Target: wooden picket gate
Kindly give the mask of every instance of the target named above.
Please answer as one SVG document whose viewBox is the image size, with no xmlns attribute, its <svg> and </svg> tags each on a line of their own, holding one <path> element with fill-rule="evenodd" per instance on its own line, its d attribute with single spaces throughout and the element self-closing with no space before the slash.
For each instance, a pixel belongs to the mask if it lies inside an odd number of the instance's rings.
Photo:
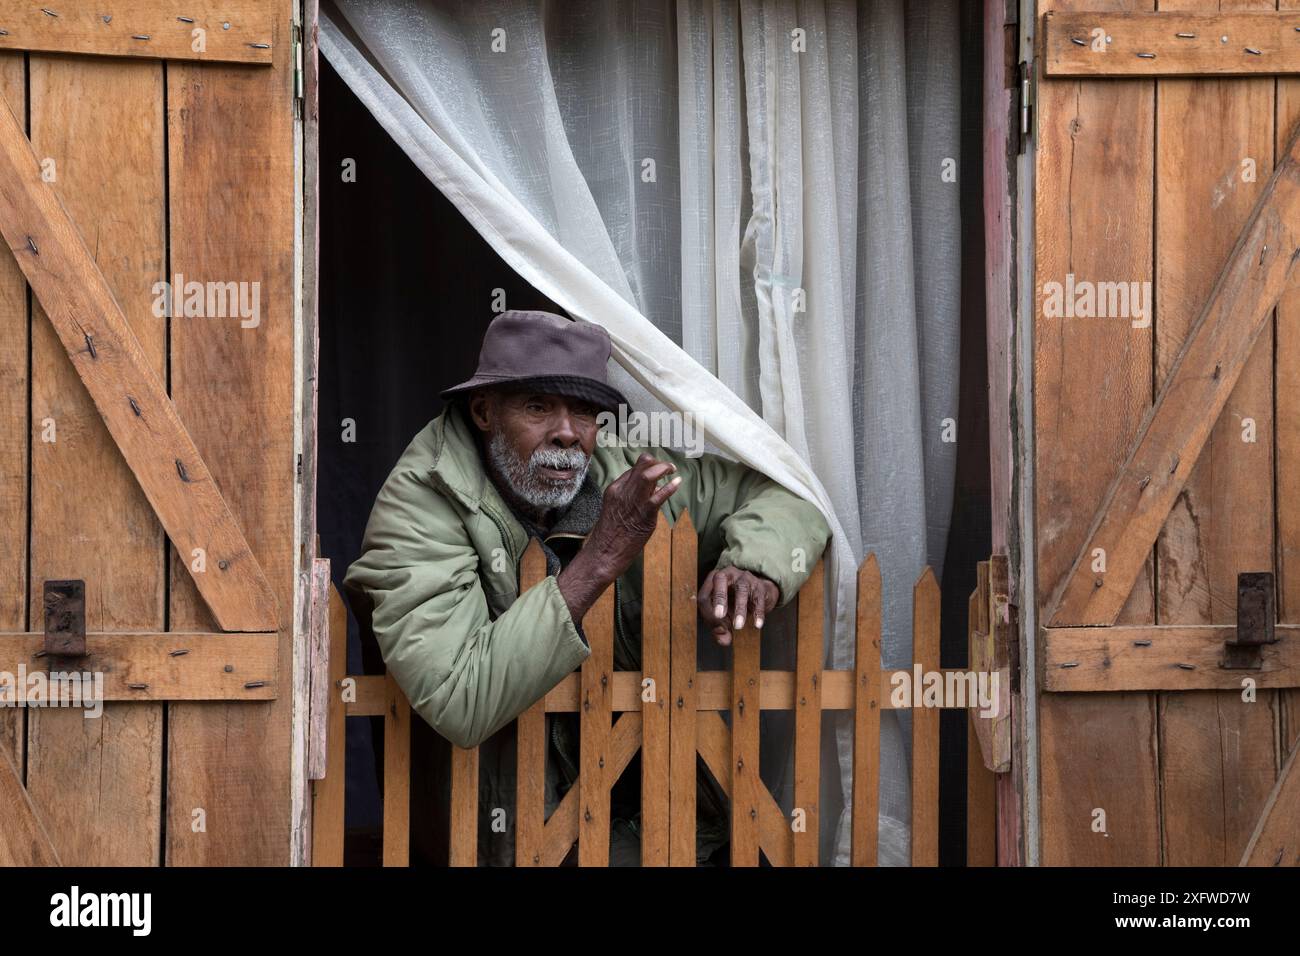
<svg viewBox="0 0 1300 956">
<path fill-rule="evenodd" d="M 731 671 L 697 671 L 697 535 L 685 512 L 671 529 L 664 515 L 644 552 L 642 672 L 613 670 L 613 588 L 607 589 L 583 621 L 592 652 L 583 665 L 518 717 L 516 866 L 559 866 L 577 842 L 579 866 L 608 866 L 611 788 L 640 749 L 642 866 L 695 866 L 696 752 L 730 800 L 730 865 L 759 866 L 760 850 L 771 866 L 818 865 L 821 714 L 826 710 L 854 712 L 852 865 L 876 865 L 881 708 L 890 707 L 890 672 L 880 664 L 881 578 L 874 554 L 859 567 L 855 670 L 823 670 L 823 566 L 820 560 L 797 597 L 796 671 L 760 671 L 758 631 L 750 626 L 735 635 Z M 384 717 L 382 862 L 386 866 L 406 866 L 409 858 L 410 735 L 413 710 L 392 676 L 346 676 L 346 611 L 338 592 L 330 589 L 327 765 L 313 789 L 313 866 L 343 865 L 345 717 Z M 939 708 L 915 707 L 912 726 L 912 865 L 937 865 L 939 842 Z M 794 806 L 803 813 L 796 827 L 759 778 L 759 710 L 794 710 Z M 544 819 L 545 716 L 549 711 L 580 713 L 580 776 L 550 816 Z M 474 866 L 477 861 L 478 750 L 452 746 L 451 866 Z M 994 774 L 985 767 L 973 726 L 968 722 L 968 865 L 994 865 Z M 913 657 L 924 673 L 940 672 L 940 592 L 933 572 L 928 568 L 914 586 Z M 521 562 L 521 592 L 545 576 L 545 558 L 534 540 Z M 347 679 L 352 692 L 346 702 L 339 690 Z"/>
</svg>

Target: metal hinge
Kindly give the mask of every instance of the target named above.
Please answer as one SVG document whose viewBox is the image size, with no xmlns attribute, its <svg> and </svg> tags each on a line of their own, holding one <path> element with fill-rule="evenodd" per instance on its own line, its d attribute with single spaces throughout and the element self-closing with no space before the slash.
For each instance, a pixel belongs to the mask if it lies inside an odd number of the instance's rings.
<svg viewBox="0 0 1300 956">
<path fill-rule="evenodd" d="M 295 23 L 293 30 L 292 54 L 293 58 L 293 92 L 294 114 L 296 118 L 303 118 L 304 77 L 302 39 L 302 26 Z"/>
<path fill-rule="evenodd" d="M 1032 62 L 1021 61 L 1019 65 L 1019 103 L 1020 125 L 1019 152 L 1024 153 L 1027 147 L 1027 143 L 1032 129 L 1034 100 L 1033 67 Z"/>
</svg>

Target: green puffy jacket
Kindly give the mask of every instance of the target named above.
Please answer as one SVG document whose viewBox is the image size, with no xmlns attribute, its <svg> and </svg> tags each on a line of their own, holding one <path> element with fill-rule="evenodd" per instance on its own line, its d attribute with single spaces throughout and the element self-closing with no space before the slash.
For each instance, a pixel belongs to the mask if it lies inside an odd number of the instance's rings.
<svg viewBox="0 0 1300 956">
<path fill-rule="evenodd" d="M 487 475 L 469 422 L 454 404 L 417 434 L 393 469 L 376 499 L 365 533 L 361 556 L 348 568 L 343 587 L 361 622 L 373 631 L 387 667 L 420 717 L 443 737 L 461 747 L 480 746 L 582 664 L 591 651 L 579 635 L 553 575 L 520 595 L 517 571 L 529 538 Z M 779 586 L 781 607 L 795 596 L 829 539 L 829 528 L 818 509 L 756 471 L 713 455 L 694 458 L 666 449 L 597 445 L 588 472 L 602 489 L 631 467 L 643 450 L 675 464 L 683 483 L 662 507 L 671 522 L 686 508 L 698 532 L 700 571 L 730 565 L 762 575 Z M 492 861 L 513 862 L 513 825 L 505 839 L 492 840 L 491 809 L 514 804 L 513 736 L 495 753 L 481 752 L 480 841 Z M 639 652 L 640 559 L 615 583 L 622 629 L 635 637 Z M 551 774 L 548 760 L 547 813 L 557 806 L 563 784 Z M 796 563 L 791 556 L 799 548 L 809 560 Z"/>
</svg>

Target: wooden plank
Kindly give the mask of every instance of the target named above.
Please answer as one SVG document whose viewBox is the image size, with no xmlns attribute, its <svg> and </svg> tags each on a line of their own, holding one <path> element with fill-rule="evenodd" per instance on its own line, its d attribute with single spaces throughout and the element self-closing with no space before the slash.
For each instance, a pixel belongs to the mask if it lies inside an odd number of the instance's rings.
<svg viewBox="0 0 1300 956">
<path fill-rule="evenodd" d="M 390 673 L 386 676 L 387 706 L 384 725 L 382 862 L 385 867 L 409 867 L 410 821 L 410 704 Z M 472 779 L 477 781 L 477 772 Z"/>
<path fill-rule="evenodd" d="M 1140 690 L 1183 691 L 1215 689 L 1240 693 L 1248 677 L 1258 690 L 1300 686 L 1300 625 L 1283 625 L 1276 628 L 1280 642 L 1262 647 L 1263 666 L 1258 670 L 1228 670 L 1221 667 L 1224 641 L 1236 638 L 1234 625 L 1184 625 L 1118 626 L 1107 628 L 1043 628 L 1045 692 L 1121 691 Z"/>
<path fill-rule="evenodd" d="M 881 699 L 889 699 L 874 676 L 880 673 L 881 605 L 881 580 L 878 558 L 871 552 L 859 568 L 857 577 L 856 634 L 854 696 L 854 730 L 851 859 L 854 866 L 877 866 L 880 777 L 880 719 Z"/>
<path fill-rule="evenodd" d="M 798 594 L 794 763 L 794 803 L 796 810 L 803 813 L 803 826 L 793 828 L 794 866 L 817 867 L 820 829 L 820 756 L 822 713 L 822 692 L 824 584 L 824 565 L 820 559 Z"/>
<path fill-rule="evenodd" d="M 1295 14 L 1264 9 L 1190 13 L 1195 5 L 1183 3 L 1183 10 L 1161 4 L 1161 12 L 1126 13 L 1096 10 L 1084 12 L 1047 12 L 1043 18 L 1042 51 L 1045 76 L 1054 78 L 1215 75 L 1226 76 L 1300 73 L 1300 47 L 1296 42 L 1297 19 Z"/>
<path fill-rule="evenodd" d="M 578 866 L 608 866 L 610 845 L 610 790 L 614 777 L 606 773 L 606 764 L 613 761 L 611 755 L 613 648 L 613 586 L 602 593 L 583 620 L 584 631 L 590 643 L 591 652 L 581 666 L 582 706 L 580 713 L 580 734 L 579 779 L 573 786 L 580 789 L 581 809 L 578 842 Z"/>
<path fill-rule="evenodd" d="M 477 842 L 478 834 L 479 748 L 463 748 L 453 744 L 451 764 L 451 791 L 449 865 L 456 867 L 475 867 L 478 861 Z"/>
<path fill-rule="evenodd" d="M 1088 539 L 1063 582 L 1050 619 L 1052 626 L 1113 624 L 1131 592 L 1148 552 L 1185 485 L 1281 294 L 1288 283 L 1300 248 L 1300 139 L 1293 138 L 1288 151 L 1265 188 L 1197 320 L 1175 357 L 1164 360 L 1165 382 L 1130 451 L 1097 512 Z M 1098 550 L 1105 555 L 1105 573 L 1092 571 Z M 1179 248 L 1195 249 L 1190 240 Z"/>
<path fill-rule="evenodd" d="M 1196 412 L 1198 372 L 1208 383 L 1222 352 L 1196 360 L 1180 351 L 1193 332 L 1192 320 L 1214 296 L 1215 275 L 1234 252 L 1244 254 L 1237 237 L 1252 220 L 1257 203 L 1270 188 L 1280 204 L 1276 183 L 1289 182 L 1292 194 L 1285 217 L 1300 215 L 1300 140 L 1291 152 L 1289 180 L 1270 181 L 1274 146 L 1274 80 L 1267 78 L 1229 80 L 1178 78 L 1158 82 L 1155 355 L 1157 389 L 1174 388 L 1180 375 L 1185 389 L 1170 400 Z M 1157 621 L 1162 625 L 1235 624 L 1238 572 L 1273 569 L 1273 458 L 1272 306 L 1286 286 L 1291 264 L 1279 270 L 1281 280 L 1263 304 L 1228 298 L 1239 326 L 1222 334 L 1248 334 L 1256 343 L 1224 363 L 1236 380 L 1196 425 L 1204 436 L 1177 466 L 1184 483 L 1168 509 L 1157 542 Z M 1240 673 L 1229 692 L 1161 693 L 1158 698 L 1163 863 L 1170 866 L 1233 865 L 1239 858 L 1275 777 L 1275 693 L 1263 690 L 1257 703 L 1242 702 Z M 1260 7 L 1259 0 L 1164 0 L 1160 8 L 1212 14 Z M 1277 251 L 1283 260 L 1300 251 L 1300 229 L 1285 220 Z M 1145 459 L 1145 466 L 1174 467 L 1165 450 L 1178 448 L 1176 438 Z M 1244 268 L 1257 269 L 1256 243 Z M 1300 47 L 1293 25 L 1287 46 Z M 1235 42 L 1234 23 L 1220 29 Z M 1263 244 L 1275 241 L 1264 230 Z"/>
<path fill-rule="evenodd" d="M 142 372 L 158 383 L 165 369 L 166 325 L 151 312 L 151 289 L 165 271 L 162 69 L 158 63 L 127 63 L 33 55 L 30 59 L 30 145 L 10 112 L 0 118 L 10 148 L 22 151 L 28 164 L 40 161 L 40 189 L 47 206 L 69 224 L 77 217 L 95 244 L 65 278 L 59 263 L 59 239 L 46 240 L 40 213 L 20 212 L 52 270 L 54 284 L 75 285 L 77 268 L 95 270 L 101 294 L 125 302 L 125 309 L 111 308 Z M 68 578 L 85 579 L 88 631 L 164 630 L 165 538 L 149 504 L 87 391 L 44 310 L 34 302 L 32 332 L 31 621 L 43 628 L 42 580 Z M 70 709 L 32 709 L 28 716 L 27 786 L 56 837 L 62 860 L 69 865 L 158 865 L 162 807 L 163 718 L 161 704 L 106 705 L 96 720 Z M 122 395 L 118 374 L 129 374 L 88 318 L 82 326 L 95 338 L 101 359 L 88 360 L 88 375 Z M 80 291 L 52 294 L 73 302 Z M 76 322 L 80 315 L 55 319 Z"/>
<path fill-rule="evenodd" d="M 966 827 L 966 866 L 971 867 L 991 867 L 997 865 L 997 819 L 996 774 L 984 765 L 980 743 L 973 720 L 967 724 Z"/>
<path fill-rule="evenodd" d="M 61 866 L 59 856 L 49 836 L 47 829 L 19 777 L 19 772 L 7 750 L 0 748 L 0 819 L 5 822 L 0 828 L 0 867 L 27 866 Z"/>
<path fill-rule="evenodd" d="M 517 722 L 517 765 L 515 855 L 516 866 L 541 866 L 545 818 L 545 795 L 544 791 L 547 743 L 545 696 L 519 715 Z M 546 575 L 546 561 L 538 539 L 532 538 L 523 554 L 520 567 L 519 586 L 521 594 L 540 582 Z"/>
<path fill-rule="evenodd" d="M 793 865 L 793 840 L 788 820 L 766 787 L 760 782 L 755 791 L 758 813 L 759 846 L 772 867 L 788 867 Z M 730 797 L 732 777 L 728 771 L 731 748 L 731 730 L 723 720 L 721 714 L 714 712 L 697 715 L 698 752 L 726 795 Z"/>
<path fill-rule="evenodd" d="M 1278 303 L 1275 323 L 1274 408 L 1276 547 L 1277 596 L 1279 621 L 1300 624 L 1300 282 L 1293 280 Z M 1276 85 L 1275 150 L 1283 150 L 1287 135 L 1300 123 L 1300 78 L 1279 78 Z M 1278 694 L 1282 728 L 1281 752 L 1285 754 L 1300 743 L 1300 690 L 1286 690 Z M 1279 0 L 1279 7 L 1293 14 L 1300 10 L 1300 0 Z"/>
<path fill-rule="evenodd" d="M 103 679 L 102 700 L 112 702 L 126 701 L 140 704 L 177 700 L 202 701 L 273 701 L 277 690 L 277 668 L 276 635 L 211 632 L 134 632 L 88 633 L 86 658 L 57 659 L 53 671 L 101 674 Z M 43 632 L 0 633 L 0 671 L 22 676 L 50 672 L 51 660 L 43 655 Z"/>
<path fill-rule="evenodd" d="M 550 867 L 560 866 L 578 838 L 581 795 L 579 787 L 575 786 L 570 789 L 547 821 L 545 829 L 542 865 Z M 612 775 L 615 779 L 624 771 L 640 745 L 642 722 L 642 715 L 638 713 L 625 713 L 616 721 L 610 736 L 610 747 Z"/>
<path fill-rule="evenodd" d="M 730 750 L 728 765 L 730 780 L 730 867 L 757 867 L 759 863 L 758 794 L 764 788 L 759 773 L 759 728 L 761 709 L 754 705 L 754 696 L 759 692 L 760 650 L 760 635 L 751 625 L 733 634 L 732 655 L 732 696 Z"/>
<path fill-rule="evenodd" d="M 240 319 L 178 318 L 171 323 L 171 397 L 247 536 L 249 546 L 274 590 L 278 610 L 270 629 L 278 629 L 282 687 L 274 704 L 169 704 L 167 860 L 177 865 L 284 865 L 291 860 L 291 654 L 297 547 L 294 532 L 294 254 L 301 237 L 293 207 L 299 176 L 295 168 L 292 43 L 287 42 L 295 4 L 285 0 L 265 4 L 273 16 L 273 67 L 269 70 L 213 64 L 169 63 L 167 67 L 171 273 L 196 281 L 259 284 L 259 324 L 245 329 Z M 215 629 L 191 578 L 173 564 L 170 625 L 178 629 Z M 189 808 L 202 806 L 221 831 L 200 837 L 190 833 Z"/>
<path fill-rule="evenodd" d="M 671 661 L 671 705 L 674 709 L 671 719 L 670 760 L 671 797 L 669 866 L 693 868 L 696 864 L 696 766 L 698 720 L 696 700 L 697 634 L 697 535 L 688 510 L 684 509 L 678 517 L 672 530 Z M 714 771 L 719 786 L 727 787 L 732 774 L 727 770 L 719 776 L 719 770 L 728 767 L 724 759 Z"/>
<path fill-rule="evenodd" d="M 1300 752 L 1298 747 L 1293 749 L 1274 787 L 1268 797 L 1241 858 L 1240 866 L 1300 866 L 1300 771 L 1297 756 Z"/>
<path fill-rule="evenodd" d="M 938 822 L 940 729 L 939 708 L 924 707 L 921 701 L 912 700 L 912 815 L 911 866 L 938 866 Z M 940 636 L 940 595 L 937 581 L 932 570 L 927 567 L 914 587 L 913 602 L 913 657 L 924 673 L 939 670 Z"/>
<path fill-rule="evenodd" d="M 272 63 L 273 9 L 255 0 L 187 0 L 180 10 L 149 0 L 106 0 L 89 7 L 62 2 L 43 7 L 37 3 L 9 4 L 0 16 L 0 49 L 24 50 L 102 56 L 267 64 Z"/>
<path fill-rule="evenodd" d="M 1037 85 L 1034 211 L 1034 492 L 1039 620 L 1046 621 L 1047 599 L 1062 580 L 1088 537 L 1089 523 L 1136 434 L 1153 396 L 1151 329 L 1133 328 L 1134 319 L 1052 315 L 1044 309 L 1050 282 L 1065 286 L 1070 276 L 1093 283 L 1152 281 L 1155 81 L 1128 79 L 1105 82 L 1060 80 Z M 1130 841 L 1113 857 L 1137 864 L 1159 863 L 1158 824 L 1153 805 L 1141 802 L 1147 784 L 1155 792 L 1155 747 L 1059 749 L 1045 727 L 1072 726 L 1075 698 L 1040 694 L 1040 759 L 1044 767 L 1040 806 L 1043 861 L 1060 864 L 1093 857 L 1095 836 L 1089 829 L 1084 793 L 1139 814 L 1149 807 L 1153 814 L 1125 832 Z M 1087 717 L 1095 734 L 1129 736 L 1135 728 L 1154 721 L 1147 695 L 1089 695 Z M 1131 623 L 1154 623 L 1153 565 L 1149 549 L 1121 620 Z M 1041 10 L 1152 11 L 1155 0 L 1050 0 Z M 1026 676 L 1026 693 L 1036 693 L 1031 674 Z"/>
<path fill-rule="evenodd" d="M 30 343 L 26 282 L 11 255 L 0 255 L 0 380 L 7 384 L 0 392 L 0 586 L 0 627 L 9 630 L 27 629 L 28 502 L 29 488 L 28 446 L 28 420 L 30 401 L 28 367 Z M 16 116 L 26 115 L 26 68 L 22 53 L 0 53 L 0 96 Z M 23 712 L 15 710 L 0 710 L 0 750 L 7 750 L 17 767 L 22 767 L 25 741 Z"/>
<path fill-rule="evenodd" d="M 340 684 L 346 675 L 347 661 L 347 610 L 337 588 L 331 587 L 329 603 L 329 667 L 330 683 L 328 699 L 327 748 L 326 775 L 313 783 L 311 820 L 312 828 L 311 866 L 342 867 L 344 860 L 346 758 L 346 719 Z"/>
<path fill-rule="evenodd" d="M 643 697 L 641 713 L 643 740 L 641 750 L 642 795 L 640 829 L 642 867 L 665 866 L 669 863 L 670 815 L 671 617 L 671 527 L 661 510 L 654 533 L 643 552 L 643 597 L 641 650 L 642 668 L 640 685 Z"/>
<path fill-rule="evenodd" d="M 153 362 L 130 327 L 109 283 L 51 184 L 43 181 L 41 163 L 12 113 L 6 108 L 0 112 L 0 230 L 43 308 L 110 433 L 197 584 L 224 630 L 265 631 L 276 624 L 276 601 L 265 576 L 163 386 Z M 49 64 L 49 68 L 88 70 L 100 63 Z M 192 564 L 197 548 L 206 556 L 203 572 Z M 132 298 L 137 308 L 145 299 Z"/>
<path fill-rule="evenodd" d="M 693 683 L 695 711 L 723 711 L 731 709 L 731 676 L 729 671 L 705 671 L 697 674 Z M 795 672 L 761 671 L 760 705 L 763 710 L 793 710 L 795 705 Z M 822 677 L 822 710 L 849 710 L 855 707 L 856 679 L 853 671 L 823 670 Z M 350 675 L 356 683 L 356 699 L 346 704 L 346 716 L 380 716 L 383 712 L 382 679 L 360 675 Z M 618 712 L 641 711 L 641 672 L 615 671 L 613 683 L 613 711 Z M 577 712 L 580 707 L 580 674 L 565 677 L 546 697 L 546 712 Z M 913 679 L 910 670 L 884 670 L 877 672 L 876 693 L 880 709 L 896 709 L 890 694 L 898 674 Z M 966 668 L 940 668 L 939 672 L 945 675 L 965 674 Z M 945 708 L 966 709 L 951 702 L 945 700 Z"/>
<path fill-rule="evenodd" d="M 318 558 L 311 561 L 310 614 L 307 620 L 309 658 L 308 667 L 303 670 L 308 679 L 307 698 L 308 714 L 306 775 L 308 780 L 322 780 L 326 770 L 331 689 L 331 601 L 334 590 L 331 580 L 330 560 Z"/>
</svg>

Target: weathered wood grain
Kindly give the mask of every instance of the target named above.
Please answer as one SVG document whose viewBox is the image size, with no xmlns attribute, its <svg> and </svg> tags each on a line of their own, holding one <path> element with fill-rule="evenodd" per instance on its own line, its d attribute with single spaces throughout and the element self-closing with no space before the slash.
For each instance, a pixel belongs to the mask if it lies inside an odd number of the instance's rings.
<svg viewBox="0 0 1300 956">
<path fill-rule="evenodd" d="M 17 767 L 7 751 L 0 748 L 0 822 L 0 867 L 57 866 L 62 863 L 50 838 L 45 824 L 22 784 Z"/>
<path fill-rule="evenodd" d="M 1038 86 L 1035 188 L 1034 448 L 1037 591 L 1040 613 L 1087 539 L 1091 518 L 1124 457 L 1152 400 L 1152 331 L 1133 327 L 1133 318 L 1050 317 L 1043 310 L 1047 282 L 1065 283 L 1069 275 L 1096 283 L 1153 281 L 1154 81 L 1127 80 L 1039 82 Z M 1159 863 L 1159 822 L 1154 798 L 1156 766 L 1153 703 L 1146 694 L 1077 697 L 1039 696 L 1042 858 L 1048 865 L 1091 861 L 1138 864 Z M 1119 620 L 1131 623 L 1154 623 L 1150 547 Z M 1039 10 L 1153 11 L 1154 0 L 1071 0 L 1041 4 Z M 1090 812 L 1099 804 L 1125 808 L 1124 841 L 1111 840 L 1090 831 Z M 1100 739 L 1081 748 L 1070 731 L 1082 722 Z M 1099 742 L 1113 735 L 1123 744 L 1109 748 Z M 1149 745 L 1141 745 L 1143 728 L 1150 734 Z"/>
<path fill-rule="evenodd" d="M 607 771 L 607 764 L 612 763 L 611 736 L 613 713 L 612 677 L 614 673 L 613 650 L 613 587 L 609 586 L 597 599 L 582 623 L 592 651 L 581 666 L 582 707 L 580 711 L 580 777 L 573 787 L 580 790 L 581 809 L 578 842 L 578 866 L 608 866 L 610 849 L 610 788 L 615 778 Z"/>
<path fill-rule="evenodd" d="M 37 3 L 8 4 L 0 14 L 0 49 L 24 50 L 117 57 L 136 57 L 258 64 L 271 64 L 274 8 L 256 0 L 188 0 L 178 9 L 152 0 L 107 0 L 94 5 L 59 3 L 43 7 Z"/>
<path fill-rule="evenodd" d="M 793 830 L 794 865 L 811 867 L 818 864 L 820 824 L 820 747 L 822 727 L 822 705 L 824 577 L 824 563 L 819 560 L 798 595 L 794 761 L 794 806 L 796 812 L 803 812 L 802 827 Z"/>
<path fill-rule="evenodd" d="M 1255 824 L 1239 865 L 1243 866 L 1300 867 L 1300 772 L 1299 749 L 1294 747 Z"/>
<path fill-rule="evenodd" d="M 1300 23 L 1293 14 L 1268 10 L 1191 13 L 1192 4 L 1161 4 L 1159 13 L 1071 12 L 1049 12 L 1043 16 L 1042 50 L 1045 75 L 1053 78 L 1211 75 L 1232 76 L 1300 73 L 1300 46 L 1296 42 L 1295 28 Z"/>
<path fill-rule="evenodd" d="M 124 701 L 140 704 L 173 700 L 214 701 L 264 701 L 274 699 L 278 664 L 275 633 L 257 634 L 214 632 L 89 632 L 86 657 L 53 659 L 43 655 L 43 632 L 0 632 L 0 670 L 17 675 L 21 666 L 30 674 L 53 671 L 98 673 L 103 675 L 103 699 L 111 702 Z M 100 732 L 93 720 L 91 738 Z M 135 708 L 134 713 L 144 713 L 144 708 Z"/>
<path fill-rule="evenodd" d="M 1221 668 L 1224 642 L 1235 638 L 1235 625 L 1119 625 L 1106 628 L 1043 628 L 1044 666 L 1043 689 L 1049 692 L 1161 691 L 1230 690 L 1240 695 L 1248 678 L 1258 690 L 1300 686 L 1300 626 L 1278 626 L 1280 642 L 1261 648 L 1262 666 L 1259 670 L 1228 670 Z"/>
<path fill-rule="evenodd" d="M 759 775 L 760 708 L 754 699 L 760 690 L 760 634 L 751 626 L 734 633 L 732 646 L 730 751 L 727 766 L 730 779 L 730 866 L 735 867 L 758 867 L 760 860 L 760 839 L 758 822 L 759 794 L 767 791 Z"/>
<path fill-rule="evenodd" d="M 27 628 L 28 497 L 29 489 L 28 447 L 28 418 L 30 403 L 30 385 L 28 374 L 30 343 L 26 282 L 11 254 L 0 252 L 0 545 L 0 626 L 13 631 Z M 0 98 L 17 117 L 26 114 L 26 70 L 22 53 L 0 53 Z M 18 767 L 22 767 L 25 737 L 23 712 L 0 709 L 0 749 L 6 749 Z"/>
<path fill-rule="evenodd" d="M 1156 360 L 1157 405 L 1150 423 L 1159 453 L 1133 459 L 1139 472 L 1175 468 L 1186 484 L 1160 504 L 1171 504 L 1157 540 L 1157 620 L 1160 625 L 1236 624 L 1237 574 L 1273 567 L 1273 343 L 1271 307 L 1285 288 L 1300 246 L 1300 141 L 1273 178 L 1274 82 L 1269 78 L 1231 79 L 1162 79 L 1157 83 Z M 1275 777 L 1276 694 L 1264 689 L 1252 703 L 1243 702 L 1239 675 L 1235 691 L 1162 692 L 1158 696 L 1163 862 L 1169 866 L 1232 865 L 1239 857 Z M 1266 0 L 1163 0 L 1160 9 L 1222 15 L 1273 6 Z M 1225 337 L 1212 356 L 1194 351 L 1196 344 L 1215 334 Z M 1215 280 L 1234 255 L 1244 259 L 1233 281 Z M 1189 426 L 1205 437 L 1203 446 L 1178 447 Z M 1220 29 L 1235 46 L 1246 28 L 1229 23 Z M 1271 272 L 1273 281 L 1262 287 L 1263 302 L 1252 299 L 1253 287 Z M 1214 390 L 1213 373 L 1221 362 L 1225 390 Z M 1270 192 L 1277 211 L 1255 212 Z M 1161 414 L 1181 408 L 1197 422 Z M 1254 241 L 1237 238 L 1253 219 Z M 1205 392 L 1214 392 L 1216 402 L 1200 408 Z M 1288 46 L 1300 47 L 1293 23 Z M 1260 260 L 1277 252 L 1271 269 Z M 1225 326 L 1218 333 L 1207 329 L 1215 321 Z M 1274 51 L 1256 59 L 1280 59 Z"/>
<path fill-rule="evenodd" d="M 912 727 L 912 807 L 911 866 L 937 866 L 939 845 L 939 794 L 940 734 L 939 708 L 924 706 L 923 702 L 913 699 L 911 715 Z M 940 670 L 940 594 L 937 580 L 932 570 L 927 568 L 914 586 L 913 603 L 913 658 L 924 673 Z"/>
<path fill-rule="evenodd" d="M 696 712 L 697 640 L 697 536 L 688 510 L 683 510 L 673 525 L 671 556 L 671 672 L 670 705 L 673 709 L 670 749 L 671 802 L 669 866 L 693 868 L 696 864 L 696 785 L 698 716 Z M 713 771 L 721 786 L 729 786 L 731 772 L 718 773 L 728 765 L 725 757 Z M 729 685 L 731 676 L 723 674 Z"/>
<path fill-rule="evenodd" d="M 881 699 L 888 699 L 876 676 L 880 671 L 881 614 L 881 577 L 877 556 L 871 552 L 858 570 L 857 585 L 855 665 L 853 693 L 854 729 L 851 859 L 853 866 L 876 866 L 878 861 L 880 738 Z M 823 674 L 823 709 L 827 706 L 828 687 Z"/>
<path fill-rule="evenodd" d="M 311 832 L 312 841 L 310 865 L 338 867 L 344 862 L 346 755 L 346 717 L 341 684 L 347 674 L 347 609 L 337 588 L 332 588 L 330 595 L 330 669 L 330 682 L 326 776 L 312 785 Z"/>
<path fill-rule="evenodd" d="M 165 260 L 162 65 L 34 55 L 30 58 L 31 140 L 8 143 L 9 163 L 39 161 L 38 186 L 28 178 L 23 187 L 41 192 L 45 201 L 26 204 L 16 223 L 0 224 L 11 244 L 26 242 L 12 233 L 15 226 L 34 238 L 48 272 L 33 283 L 32 357 L 31 621 L 43 627 L 42 580 L 76 578 L 86 581 L 86 622 L 88 631 L 164 630 L 165 535 L 113 434 L 123 422 L 107 427 L 95 400 L 117 404 L 124 388 L 148 406 L 136 373 L 147 376 L 164 404 L 166 322 L 152 314 L 152 285 L 163 277 Z M 31 709 L 28 720 L 28 788 L 51 828 L 63 861 L 72 865 L 157 865 L 160 860 L 163 725 L 161 704 L 107 704 L 98 718 L 86 720 L 80 710 Z M 85 293 L 77 271 L 95 270 L 111 318 L 100 319 L 76 302 Z M 95 341 L 100 358 L 68 357 L 75 325 Z M 70 232 L 59 239 L 41 217 L 61 215 Z M 79 247 L 84 259 L 60 254 L 61 241 Z M 132 683 L 152 683 L 131 661 Z M 133 359 L 114 354 L 119 335 Z M 0 116 L 10 137 L 20 132 L 6 116 Z M 117 656 L 113 684 L 128 662 Z M 86 354 L 86 339 L 78 334 L 74 348 Z M 146 441 L 137 434 L 136 453 L 145 453 Z M 89 393 L 78 373 L 95 382 Z"/>
<path fill-rule="evenodd" d="M 409 865 L 411 760 L 410 755 L 412 710 L 406 697 L 390 673 L 386 678 L 387 700 L 384 727 L 382 860 L 385 867 L 405 867 Z M 477 799 L 469 800 L 462 795 L 461 804 L 469 807 L 472 814 L 477 808 Z M 473 750 L 475 771 L 471 779 L 477 783 L 477 752 Z M 477 798 L 477 787 L 472 795 Z M 475 834 L 470 830 L 471 841 Z"/>
<path fill-rule="evenodd" d="M 301 239 L 295 217 L 294 105 L 290 34 L 293 3 L 271 2 L 273 63 L 271 70 L 175 62 L 167 65 L 171 270 L 189 280 L 260 283 L 260 313 L 256 328 L 217 318 L 176 318 L 171 334 L 171 394 L 175 406 L 222 490 L 277 598 L 280 661 L 289 662 L 292 651 L 291 619 L 296 584 L 294 522 L 294 247 Z M 291 774 L 289 764 L 291 721 L 291 668 L 282 665 L 276 702 L 264 704 L 169 704 L 167 861 L 183 865 L 283 865 L 290 859 Z M 170 603 L 173 628 L 211 629 L 211 619 L 191 580 L 174 563 Z M 210 831 L 203 836 L 190 831 L 189 816 L 195 807 L 206 807 Z"/>
<path fill-rule="evenodd" d="M 545 822 L 545 796 L 544 791 L 547 744 L 545 698 L 543 697 L 518 716 L 516 745 L 517 771 L 515 838 L 516 866 L 539 866 L 541 862 Z M 541 581 L 546 574 L 546 562 L 538 539 L 532 538 L 524 553 L 520 565 L 519 587 L 521 594 Z"/>
<path fill-rule="evenodd" d="M 642 670 L 638 684 L 642 689 L 641 712 L 643 741 L 641 751 L 642 797 L 640 834 L 642 866 L 667 866 L 669 861 L 670 817 L 670 732 L 671 698 L 670 646 L 671 638 L 671 528 L 662 510 L 658 516 L 655 531 L 645 549 L 643 564 L 643 599 L 641 648 Z M 652 700 L 643 700 L 652 687 Z"/>
</svg>

